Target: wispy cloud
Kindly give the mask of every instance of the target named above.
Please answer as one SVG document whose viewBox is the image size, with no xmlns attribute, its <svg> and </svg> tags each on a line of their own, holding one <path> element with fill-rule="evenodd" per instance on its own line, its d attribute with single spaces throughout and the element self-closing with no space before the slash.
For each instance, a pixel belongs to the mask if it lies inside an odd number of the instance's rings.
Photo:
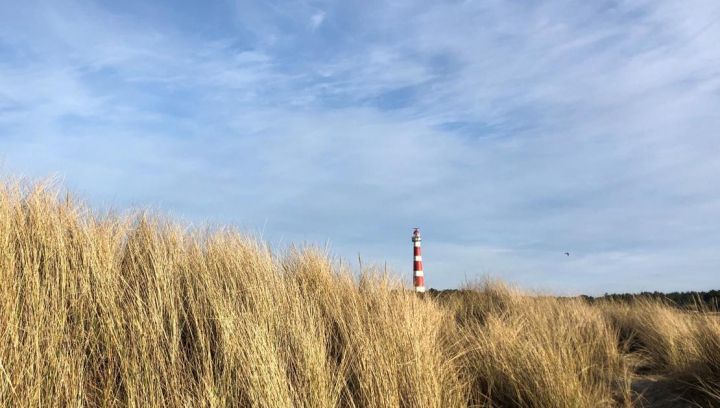
<svg viewBox="0 0 720 408">
<path fill-rule="evenodd" d="M 576 3 L 557 0 L 531 3 L 485 2 L 241 2 L 180 9 L 168 3 L 97 4 L 69 1 L 8 6 L 0 17 L 0 154 L 9 170 L 33 175 L 62 174 L 69 184 L 98 203 L 159 206 L 194 220 L 233 222 L 276 240 L 330 241 L 338 254 L 388 262 L 400 273 L 406 272 L 408 228 L 420 224 L 426 232 L 428 282 L 435 287 L 452 286 L 483 273 L 494 273 L 528 286 L 568 292 L 655 289 L 685 289 L 718 286 L 720 258 L 713 249 L 720 239 L 720 194 L 712 182 L 720 175 L 720 111 L 720 47 L 720 8 L 710 0 Z"/>
<path fill-rule="evenodd" d="M 325 18 L 325 12 L 321 11 L 316 12 L 318 13 L 313 14 L 310 21 L 311 23 L 311 28 L 316 29 L 321 25 Z"/>
</svg>

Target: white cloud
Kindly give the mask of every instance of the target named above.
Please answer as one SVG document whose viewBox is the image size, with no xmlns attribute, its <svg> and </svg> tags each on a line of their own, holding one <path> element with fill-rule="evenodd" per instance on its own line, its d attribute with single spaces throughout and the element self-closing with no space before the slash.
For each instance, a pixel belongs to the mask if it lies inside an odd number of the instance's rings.
<svg viewBox="0 0 720 408">
<path fill-rule="evenodd" d="M 318 12 L 312 15 L 310 22 L 311 28 L 314 30 L 320 27 L 320 26 L 323 22 L 325 20 L 326 14 L 326 13 L 322 11 L 318 11 Z"/>
</svg>

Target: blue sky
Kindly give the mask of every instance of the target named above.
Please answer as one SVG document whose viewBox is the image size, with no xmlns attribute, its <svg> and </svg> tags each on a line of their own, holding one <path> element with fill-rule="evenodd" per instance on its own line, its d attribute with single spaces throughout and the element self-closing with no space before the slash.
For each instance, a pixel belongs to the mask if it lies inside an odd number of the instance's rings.
<svg viewBox="0 0 720 408">
<path fill-rule="evenodd" d="M 233 224 L 264 237 L 276 246 L 306 242 L 329 246 L 335 255 L 354 262 L 359 252 L 366 263 L 383 263 L 411 281 L 411 227 L 423 228 L 426 281 L 433 288 L 453 287 L 488 274 L 534 289 L 564 294 L 720 288 L 720 5 L 716 0 L 556 1 L 262 1 L 169 2 L 136 1 L 0 1 L 0 172 L 36 178 L 53 175 L 96 207 L 152 207 L 194 223 Z"/>
</svg>

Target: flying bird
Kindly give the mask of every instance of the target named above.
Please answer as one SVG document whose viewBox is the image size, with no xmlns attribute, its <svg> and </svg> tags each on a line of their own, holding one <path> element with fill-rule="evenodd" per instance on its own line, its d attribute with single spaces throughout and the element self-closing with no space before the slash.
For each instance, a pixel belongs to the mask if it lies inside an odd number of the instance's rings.
<svg viewBox="0 0 720 408">
<path fill-rule="evenodd" d="M 563 253 L 567 256 L 570 256 L 570 253 L 568 252 Z"/>
</svg>

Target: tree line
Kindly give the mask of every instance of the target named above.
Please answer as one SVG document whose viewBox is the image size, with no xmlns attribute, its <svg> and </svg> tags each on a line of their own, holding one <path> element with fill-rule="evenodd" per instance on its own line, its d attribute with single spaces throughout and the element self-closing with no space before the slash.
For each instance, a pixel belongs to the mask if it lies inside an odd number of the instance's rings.
<svg viewBox="0 0 720 408">
<path fill-rule="evenodd" d="M 655 291 L 651 292 L 646 291 L 638 293 L 606 293 L 601 296 L 580 295 L 580 297 L 591 303 L 604 300 L 626 302 L 630 303 L 640 300 L 655 300 L 660 301 L 683 308 L 694 307 L 700 306 L 714 310 L 720 310 L 720 290 L 711 290 L 707 291 L 671 292 L 667 293 Z M 439 290 L 432 288 L 428 290 L 430 296 L 441 300 L 456 296 L 460 296 L 468 289 L 449 289 Z"/>
</svg>

